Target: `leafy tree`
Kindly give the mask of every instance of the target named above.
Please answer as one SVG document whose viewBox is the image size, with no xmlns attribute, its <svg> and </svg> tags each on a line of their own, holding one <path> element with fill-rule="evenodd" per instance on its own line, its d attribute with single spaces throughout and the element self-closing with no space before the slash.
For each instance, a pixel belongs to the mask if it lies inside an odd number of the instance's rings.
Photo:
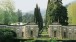
<svg viewBox="0 0 76 42">
<path fill-rule="evenodd" d="M 16 36 L 17 36 L 15 32 L 11 30 L 7 29 L 0 29 L 0 42 L 12 42 L 13 38 L 14 40 Z"/>
<path fill-rule="evenodd" d="M 4 21 L 4 24 L 9 24 L 12 23 L 12 21 L 13 19 L 12 18 L 14 17 L 12 15 L 14 13 L 14 9 L 16 9 L 14 8 L 14 3 L 13 3 L 13 0 L 2 0 L 0 1 L 1 3 L 0 3 L 0 9 L 2 10 L 1 15 L 2 17 L 1 18 L 4 18 L 4 20 L 3 19 L 1 21 Z M 5 18 L 8 18 L 8 19 L 5 19 Z M 7 23 L 5 21 L 8 21 Z M 3 24 L 3 22 L 2 23 Z M 8 16 L 7 16 L 8 15 Z M 9 21 L 8 20 L 9 20 Z"/>
<path fill-rule="evenodd" d="M 16 12 L 13 12 L 11 15 L 11 23 L 15 23 L 18 22 L 18 16 Z"/>
<path fill-rule="evenodd" d="M 5 11 L 4 14 L 4 24 L 8 25 L 10 20 L 9 19 L 9 15 L 7 11 Z"/>
<path fill-rule="evenodd" d="M 0 7 L 0 24 L 4 24 L 4 20 L 3 22 L 4 18 L 4 12 Z"/>
<path fill-rule="evenodd" d="M 52 1 L 48 0 L 48 4 L 46 14 L 46 28 L 47 28 L 49 27 L 47 26 L 53 22 L 58 22 L 62 25 L 68 25 L 68 24 L 67 20 L 68 22 L 67 12 L 66 8 L 63 6 L 61 0 L 50 0 Z"/>
<path fill-rule="evenodd" d="M 67 8 L 68 13 L 67 11 L 68 15 L 69 20 L 68 18 L 69 25 L 76 25 L 76 2 L 72 2 L 74 3 L 70 3 L 67 7 Z"/>
<path fill-rule="evenodd" d="M 13 0 L 1 0 L 0 3 L 1 1 L 0 6 L 0 8 L 4 10 L 6 10 L 10 12 L 10 11 L 14 11 L 15 10 L 14 5 L 14 4 Z"/>
<path fill-rule="evenodd" d="M 62 25 L 68 25 L 68 20 L 67 13 L 67 9 L 65 7 L 58 3 L 56 3 L 57 5 L 57 7 L 53 16 L 54 16 L 54 20 L 52 20 L 58 22 Z"/>
<path fill-rule="evenodd" d="M 43 28 L 43 20 L 41 15 L 40 8 L 39 9 L 37 4 L 36 7 L 34 11 L 34 20 L 37 25 L 38 23 L 38 25 L 40 33 Z"/>
</svg>

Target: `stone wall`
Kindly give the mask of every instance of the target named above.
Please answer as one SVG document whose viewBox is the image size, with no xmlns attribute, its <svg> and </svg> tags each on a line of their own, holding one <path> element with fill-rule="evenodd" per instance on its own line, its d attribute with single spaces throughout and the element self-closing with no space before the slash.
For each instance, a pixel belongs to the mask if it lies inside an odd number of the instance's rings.
<svg viewBox="0 0 76 42">
<path fill-rule="evenodd" d="M 24 39 L 37 38 L 38 36 L 38 29 L 39 31 L 38 25 L 0 25 L 0 29 L 10 29 L 16 32 L 17 36 L 17 39 Z M 31 33 L 32 30 L 32 35 Z"/>
<path fill-rule="evenodd" d="M 56 25 L 49 25 L 48 31 L 49 37 L 54 38 L 61 39 L 65 39 L 76 40 L 76 25 L 70 25 L 66 26 Z"/>
<path fill-rule="evenodd" d="M 75 25 L 71 25 L 67 27 L 67 36 L 68 34 L 67 38 L 74 40 L 76 40 L 76 26 Z"/>
<path fill-rule="evenodd" d="M 27 39 L 29 37 L 29 38 L 37 38 L 38 37 L 38 30 L 39 30 L 38 25 L 26 25 L 26 27 L 25 28 L 27 28 L 25 29 L 27 33 L 26 34 L 27 35 Z M 28 29 L 28 30 L 26 30 L 26 29 Z M 28 28 L 29 28 L 29 29 Z M 27 31 L 28 31 L 28 32 Z"/>
<path fill-rule="evenodd" d="M 52 24 L 54 25 L 49 25 L 48 32 L 49 37 L 51 38 L 64 39 L 76 40 L 76 25 L 72 25 L 64 26 L 57 24 Z M 38 25 L 0 25 L 0 29 L 10 29 L 16 32 L 17 34 L 17 38 L 20 39 L 24 39 L 37 38 L 38 36 L 38 29 L 39 31 Z"/>
<path fill-rule="evenodd" d="M 49 37 L 54 38 L 61 39 L 62 37 L 62 33 L 60 32 L 62 32 L 61 29 L 62 29 L 61 26 L 62 25 L 49 25 L 48 31 Z"/>
</svg>

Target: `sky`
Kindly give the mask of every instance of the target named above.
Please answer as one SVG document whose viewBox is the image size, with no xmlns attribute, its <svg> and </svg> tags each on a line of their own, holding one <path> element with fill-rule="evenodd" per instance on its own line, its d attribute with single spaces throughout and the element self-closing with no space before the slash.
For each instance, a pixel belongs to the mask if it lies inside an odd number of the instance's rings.
<svg viewBox="0 0 76 42">
<path fill-rule="evenodd" d="M 34 9 L 36 6 L 37 3 L 41 10 L 42 10 L 47 8 L 47 4 L 48 0 L 14 0 L 16 10 L 19 9 L 23 11 L 21 12 L 28 12 L 34 10 Z M 66 5 L 76 0 L 62 0 L 64 6 L 65 5 Z"/>
</svg>

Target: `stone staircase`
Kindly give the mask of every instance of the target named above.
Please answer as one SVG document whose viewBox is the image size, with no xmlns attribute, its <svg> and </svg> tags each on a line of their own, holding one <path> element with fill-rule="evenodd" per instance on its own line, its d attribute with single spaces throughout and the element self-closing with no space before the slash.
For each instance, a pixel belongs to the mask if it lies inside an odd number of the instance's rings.
<svg viewBox="0 0 76 42">
<path fill-rule="evenodd" d="M 48 32 L 45 28 L 40 35 L 41 38 L 48 38 L 49 37 Z"/>
</svg>

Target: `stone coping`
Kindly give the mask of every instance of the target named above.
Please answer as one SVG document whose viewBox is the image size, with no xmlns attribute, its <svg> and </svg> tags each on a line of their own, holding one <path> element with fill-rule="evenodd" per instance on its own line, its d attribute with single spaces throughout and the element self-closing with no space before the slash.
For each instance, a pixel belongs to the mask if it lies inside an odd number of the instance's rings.
<svg viewBox="0 0 76 42">
<path fill-rule="evenodd" d="M 37 25 L 24 25 L 27 26 L 39 26 Z"/>
<path fill-rule="evenodd" d="M 39 26 L 37 25 L 0 25 L 1 26 Z"/>
<path fill-rule="evenodd" d="M 61 25 L 48 25 L 51 26 L 63 26 Z"/>
</svg>

